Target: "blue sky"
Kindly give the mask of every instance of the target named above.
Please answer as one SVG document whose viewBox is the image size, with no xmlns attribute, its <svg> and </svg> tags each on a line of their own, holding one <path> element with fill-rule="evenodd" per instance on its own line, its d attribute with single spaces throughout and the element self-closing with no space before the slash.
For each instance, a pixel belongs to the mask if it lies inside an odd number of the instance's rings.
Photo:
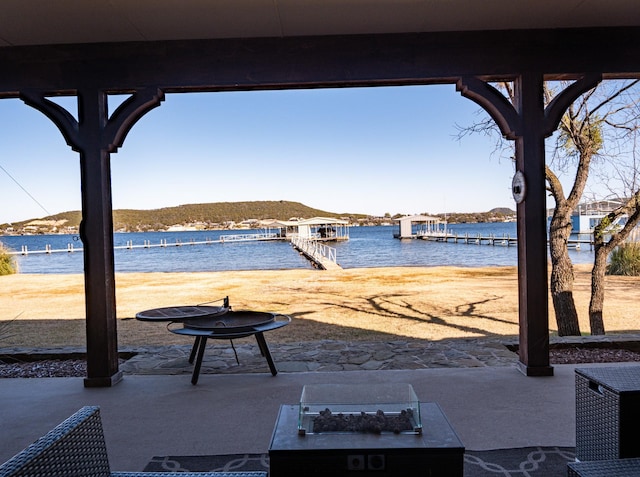
<svg viewBox="0 0 640 477">
<path fill-rule="evenodd" d="M 483 212 L 495 207 L 516 208 L 510 192 L 513 164 L 493 154 L 494 140 L 480 135 L 457 140 L 456 124 L 467 125 L 479 119 L 479 106 L 457 94 L 453 85 L 221 93 L 169 94 L 160 107 L 151 111 L 134 126 L 121 149 L 111 156 L 113 208 L 152 209 L 191 203 L 267 200 L 289 200 L 327 211 L 377 215 L 402 213 Z M 65 143 L 58 129 L 42 114 L 17 100 L 0 99 L 0 223 L 24 220 L 81 208 L 79 157 Z"/>
</svg>

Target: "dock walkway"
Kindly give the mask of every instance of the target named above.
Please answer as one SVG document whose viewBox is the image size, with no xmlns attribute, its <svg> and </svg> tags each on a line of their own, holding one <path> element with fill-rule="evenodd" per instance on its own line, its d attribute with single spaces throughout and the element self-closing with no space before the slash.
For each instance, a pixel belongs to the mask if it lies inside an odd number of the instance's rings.
<svg viewBox="0 0 640 477">
<path fill-rule="evenodd" d="M 479 234 L 475 235 L 465 234 L 456 234 L 441 232 L 426 232 L 415 235 L 415 238 L 432 241 L 451 243 L 455 243 L 498 246 L 517 246 L 518 238 L 507 235 L 500 236 L 492 234 L 485 236 Z M 579 251 L 584 246 L 588 246 L 591 251 L 593 248 L 593 241 L 581 239 L 569 239 L 567 243 L 569 247 Z"/>
<path fill-rule="evenodd" d="M 114 246 L 114 250 L 130 249 L 128 250 L 139 249 L 181 247 L 187 245 L 191 246 L 196 245 L 210 245 L 216 243 L 232 243 L 258 241 L 287 240 L 275 233 L 259 233 L 255 234 L 235 234 L 221 235 L 218 240 L 209 239 L 197 241 L 193 240 L 186 241 L 178 240 L 169 243 L 167 239 L 163 239 L 158 243 L 152 243 L 148 240 L 144 240 L 142 244 L 134 244 L 133 240 L 127 241 L 126 245 L 120 245 Z M 29 250 L 27 246 L 23 245 L 20 251 L 8 251 L 7 253 L 13 255 L 46 254 L 60 253 L 63 252 L 70 253 L 83 251 L 83 247 L 77 247 L 72 243 L 68 243 L 67 248 L 61 249 L 54 249 L 49 245 L 45 245 L 45 248 L 41 250 Z"/>
<path fill-rule="evenodd" d="M 290 238 L 292 246 L 321 269 L 329 270 L 342 269 L 337 263 L 336 249 L 326 245 L 316 240 L 312 240 L 296 236 L 295 236 Z"/>
<path fill-rule="evenodd" d="M 250 234 L 233 234 L 221 235 L 218 240 L 208 239 L 201 241 L 184 241 L 178 240 L 174 243 L 170 243 L 164 238 L 159 243 L 153 244 L 147 239 L 141 244 L 134 244 L 132 240 L 123 245 L 114 246 L 114 250 L 123 249 L 133 250 L 138 249 L 160 248 L 189 246 L 233 243 L 263 241 L 289 240 L 294 248 L 320 269 L 342 269 L 337 263 L 336 254 L 336 249 L 322 243 L 322 239 L 308 239 L 297 236 L 285 237 L 277 233 L 254 233 Z M 73 243 L 68 243 L 66 249 L 53 249 L 50 245 L 46 245 L 44 250 L 30 250 L 24 244 L 20 251 L 10 251 L 9 254 L 14 255 L 46 254 L 83 252 L 83 247 L 75 247 Z"/>
</svg>

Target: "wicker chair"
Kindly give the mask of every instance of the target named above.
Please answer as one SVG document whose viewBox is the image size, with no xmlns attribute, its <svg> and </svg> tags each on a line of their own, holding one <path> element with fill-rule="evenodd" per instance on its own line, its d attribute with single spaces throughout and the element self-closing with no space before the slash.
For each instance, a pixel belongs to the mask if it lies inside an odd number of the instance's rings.
<svg viewBox="0 0 640 477">
<path fill-rule="evenodd" d="M 109 464 L 100 415 L 99 408 L 95 406 L 85 406 L 28 447 L 0 466 L 0 477 L 165 477 L 267 477 L 267 472 L 208 472 L 185 473 L 111 472 Z"/>
</svg>

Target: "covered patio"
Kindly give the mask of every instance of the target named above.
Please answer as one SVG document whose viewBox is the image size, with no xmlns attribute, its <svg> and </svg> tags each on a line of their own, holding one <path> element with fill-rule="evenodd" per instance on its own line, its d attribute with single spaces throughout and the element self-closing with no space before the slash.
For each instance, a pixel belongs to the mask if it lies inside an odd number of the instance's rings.
<svg viewBox="0 0 640 477">
<path fill-rule="evenodd" d="M 197 387 L 190 385 L 188 376 L 128 376 L 117 386 L 101 389 L 82 388 L 80 378 L 7 379 L 2 382 L 0 421 L 0 462 L 4 462 L 84 405 L 100 406 L 110 464 L 113 471 L 140 471 L 156 456 L 178 456 L 267 453 L 280 404 L 298 404 L 303 385 L 320 383 L 341 384 L 411 383 L 421 401 L 439 403 L 466 449 L 475 451 L 536 446 L 575 447 L 575 382 L 573 365 L 557 365 L 553 376 L 542 379 L 530 379 L 509 367 L 461 368 L 388 371 L 362 371 L 314 373 L 280 373 L 275 379 L 267 373 L 228 375 L 203 375 Z"/>
<path fill-rule="evenodd" d="M 69 1 L 4 4 L 0 24 L 0 98 L 20 98 L 55 123 L 69 146 L 79 153 L 83 220 L 80 233 L 84 248 L 87 355 L 88 370 L 83 386 L 77 378 L 4 380 L 0 397 L 0 460 L 5 460 L 85 404 L 101 405 L 113 469 L 140 470 L 153 455 L 266 452 L 279 403 L 297 403 L 303 383 L 410 382 L 422 400 L 440 402 L 468 450 L 538 445 L 575 446 L 574 366 L 549 366 L 549 315 L 547 277 L 545 163 L 544 139 L 552 134 L 565 110 L 575 98 L 605 79 L 640 78 L 640 11 L 636 0 L 571 0 L 556 2 L 498 0 L 494 2 L 417 0 L 413 2 L 344 0 L 339 2 L 268 0 L 248 2 L 76 2 Z M 275 379 L 268 375 L 206 376 L 196 388 L 181 376 L 123 376 L 118 361 L 110 165 L 111 154 L 118 152 L 133 125 L 171 93 L 310 88 L 419 85 L 454 84 L 461 94 L 482 106 L 516 147 L 518 240 L 519 351 L 518 374 L 513 367 L 499 368 L 281 374 Z M 545 109 L 542 87 L 544 80 L 574 80 Z M 498 81 L 511 81 L 517 98 L 513 105 L 491 84 Z M 58 96 L 77 97 L 78 111 L 69 112 L 49 99 Z M 130 95 L 115 111 L 109 110 L 109 96 Z"/>
<path fill-rule="evenodd" d="M 307 2 L 303 9 L 294 2 L 260 0 L 240 6 L 234 2 L 139 2 L 43 3 L 37 8 L 17 3 L 4 6 L 0 29 L 0 98 L 20 98 L 53 121 L 71 148 L 80 154 L 82 217 L 80 234 L 84 247 L 88 371 L 85 386 L 112 386 L 122 378 L 118 368 L 110 158 L 122 146 L 131 127 L 170 93 L 365 86 L 455 84 L 461 94 L 482 106 L 516 147 L 520 335 L 520 370 L 529 377 L 553 374 L 548 357 L 548 324 L 545 165 L 544 140 L 554 131 L 564 111 L 576 97 L 607 78 L 635 78 L 639 76 L 640 28 L 638 6 L 633 0 L 606 3 L 574 0 L 552 5 L 533 1 L 515 4 L 507 0 L 480 4 L 472 0 L 441 2 L 421 0 L 400 5 L 393 1 Z M 544 80 L 575 80 L 545 108 L 542 87 Z M 517 98 L 513 105 L 490 83 L 498 81 L 511 81 Z M 77 97 L 78 111 L 70 112 L 49 99 L 58 96 Z M 114 112 L 109 109 L 109 96 L 130 95 Z"/>
</svg>

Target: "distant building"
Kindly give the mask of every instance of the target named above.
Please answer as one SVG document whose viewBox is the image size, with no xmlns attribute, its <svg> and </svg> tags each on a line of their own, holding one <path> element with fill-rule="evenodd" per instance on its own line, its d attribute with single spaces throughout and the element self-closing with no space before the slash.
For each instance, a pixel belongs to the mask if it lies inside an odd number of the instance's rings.
<svg viewBox="0 0 640 477">
<path fill-rule="evenodd" d="M 594 229 L 607 214 L 624 204 L 624 199 L 615 200 L 597 201 L 579 204 L 577 208 L 572 215 L 572 233 L 586 234 L 593 233 Z M 627 219 L 627 216 L 622 216 L 615 225 L 619 225 L 623 226 Z"/>
</svg>

